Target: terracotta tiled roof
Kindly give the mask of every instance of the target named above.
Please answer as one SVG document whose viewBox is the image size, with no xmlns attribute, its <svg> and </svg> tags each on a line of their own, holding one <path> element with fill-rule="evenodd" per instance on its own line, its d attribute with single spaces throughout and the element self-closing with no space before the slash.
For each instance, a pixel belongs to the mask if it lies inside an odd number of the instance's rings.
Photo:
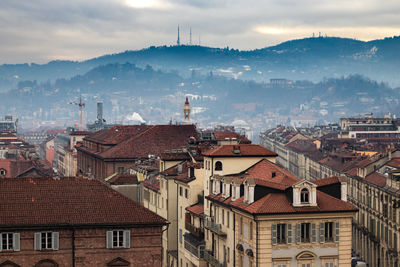
<svg viewBox="0 0 400 267">
<path fill-rule="evenodd" d="M 350 203 L 348 203 L 317 190 L 317 207 L 293 207 L 291 200 L 285 192 L 277 193 L 270 193 L 265 195 L 265 196 L 251 204 L 244 203 L 244 196 L 232 202 L 225 200 L 220 198 L 220 195 L 216 196 L 211 195 L 207 197 L 209 199 L 231 205 L 231 206 L 252 214 L 272 214 L 303 213 L 326 212 L 334 212 L 357 211 L 357 208 Z"/>
<path fill-rule="evenodd" d="M 143 182 L 143 185 L 147 188 L 157 192 L 160 190 L 160 182 L 159 177 L 153 177 L 155 178 L 148 179 Z"/>
<path fill-rule="evenodd" d="M 196 179 L 196 177 L 189 177 L 189 167 L 191 164 L 191 163 L 186 161 L 181 163 L 180 163 L 169 168 L 163 171 L 161 174 L 166 176 L 170 176 L 174 179 L 180 181 L 184 183 L 187 183 Z M 181 170 L 178 169 L 181 168 Z"/>
<path fill-rule="evenodd" d="M 148 129 L 151 126 L 145 125 L 132 125 L 126 126 L 118 125 L 120 126 L 115 126 L 108 129 L 98 131 L 86 137 L 85 136 L 85 140 L 92 141 L 97 143 L 114 145 L 119 143 Z"/>
<path fill-rule="evenodd" d="M 386 176 L 383 175 L 375 172 L 365 177 L 365 179 L 366 181 L 376 185 L 382 187 L 386 185 Z"/>
<path fill-rule="evenodd" d="M 137 175 L 135 174 L 117 174 L 107 181 L 107 183 L 114 184 L 137 184 L 138 182 Z"/>
<path fill-rule="evenodd" d="M 353 168 L 346 172 L 346 174 L 350 175 L 351 176 L 357 176 L 358 170 L 358 168 L 356 167 L 354 168 Z"/>
<path fill-rule="evenodd" d="M 251 144 L 241 144 L 237 145 L 223 145 L 204 152 L 203 153 L 204 156 L 219 157 L 235 157 L 258 156 L 277 156 L 277 154 L 259 145 Z M 234 153 L 234 152 L 238 147 L 238 153 Z"/>
<path fill-rule="evenodd" d="M 400 158 L 393 158 L 392 160 L 385 164 L 387 165 L 395 168 L 399 168 L 400 170 Z"/>
<path fill-rule="evenodd" d="M 191 159 L 190 155 L 186 152 L 182 152 L 183 151 L 179 152 L 167 152 L 161 153 L 160 159 L 166 161 L 174 161 L 185 160 L 189 160 Z"/>
<path fill-rule="evenodd" d="M 193 137 L 197 138 L 198 134 L 194 125 L 156 125 L 154 126 L 150 126 L 145 130 L 124 141 L 119 143 L 113 147 L 100 154 L 101 158 L 123 158 L 127 159 L 134 158 L 146 158 L 150 155 L 160 156 L 165 150 L 179 149 L 187 145 L 189 137 Z"/>
<path fill-rule="evenodd" d="M 45 160 L 15 159 L 0 159 L 0 169 L 4 169 L 6 172 L 5 178 L 12 178 L 19 177 L 29 172 L 35 170 L 37 176 L 54 176 L 55 174 L 50 163 Z"/>
<path fill-rule="evenodd" d="M 72 136 L 85 136 L 93 134 L 92 132 L 86 131 L 77 131 L 73 132 L 69 135 Z"/>
<path fill-rule="evenodd" d="M 191 206 L 185 209 L 187 210 L 187 211 L 196 215 L 199 216 L 203 214 L 204 214 L 204 208 L 203 204 L 196 204 Z"/>
<path fill-rule="evenodd" d="M 94 179 L 80 178 L 73 178 L 66 178 L 57 179 L 49 178 L 32 178 L 4 179 L 0 180 L 0 208 L 2 215 L 0 218 L 0 226 L 15 226 L 55 225 L 65 226 L 72 225 L 104 225 L 125 224 L 129 225 L 142 224 L 164 224 L 166 221 L 159 216 L 115 191 L 105 184 Z"/>
<path fill-rule="evenodd" d="M 331 176 L 333 177 L 322 178 L 324 179 L 313 180 L 312 182 L 316 184 L 318 187 L 323 186 L 329 185 L 341 182 L 339 177 L 335 176 Z"/>
<path fill-rule="evenodd" d="M 248 138 L 235 132 L 215 132 L 213 133 L 217 141 L 223 141 L 227 138 L 235 138 L 242 144 L 250 144 L 251 142 Z"/>
</svg>

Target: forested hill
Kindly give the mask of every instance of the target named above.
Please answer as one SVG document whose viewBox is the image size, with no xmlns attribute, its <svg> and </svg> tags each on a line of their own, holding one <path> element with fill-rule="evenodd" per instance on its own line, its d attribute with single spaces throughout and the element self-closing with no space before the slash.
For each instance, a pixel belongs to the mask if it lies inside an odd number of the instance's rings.
<svg viewBox="0 0 400 267">
<path fill-rule="evenodd" d="M 106 55 L 80 62 L 66 61 L 53 61 L 42 65 L 33 63 L 12 65 L 8 64 L 0 65 L 0 90 L 7 90 L 13 88 L 20 80 L 54 81 L 60 78 L 70 78 L 77 75 L 83 75 L 95 67 L 112 63 L 132 63 L 143 68 L 147 65 L 151 65 L 153 69 L 165 72 L 173 72 L 184 77 L 190 77 L 193 71 L 202 74 L 213 73 L 246 80 L 267 81 L 272 78 L 284 78 L 292 80 L 310 80 L 316 82 L 321 80 L 325 77 L 339 77 L 357 73 L 378 81 L 385 81 L 394 86 L 400 85 L 400 37 L 388 38 L 366 42 L 351 39 L 331 37 L 317 37 L 288 41 L 278 45 L 250 51 L 241 51 L 229 48 L 213 48 L 201 46 L 171 46 L 151 47 L 136 51 L 127 51 L 110 55 Z"/>
</svg>

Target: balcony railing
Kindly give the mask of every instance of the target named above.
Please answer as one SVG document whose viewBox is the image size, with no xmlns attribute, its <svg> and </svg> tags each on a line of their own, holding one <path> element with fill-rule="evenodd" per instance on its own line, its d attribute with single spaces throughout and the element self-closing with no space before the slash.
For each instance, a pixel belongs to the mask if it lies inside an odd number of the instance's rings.
<svg viewBox="0 0 400 267">
<path fill-rule="evenodd" d="M 211 265 L 215 267 L 226 267 L 226 262 L 220 262 L 214 257 L 212 252 L 210 251 L 205 250 L 204 253 L 204 257 L 205 261 L 209 263 Z"/>
<path fill-rule="evenodd" d="M 195 236 L 199 238 L 200 239 L 204 239 L 204 230 L 201 228 L 196 227 L 189 222 L 185 222 L 185 229 L 187 230 Z"/>
<path fill-rule="evenodd" d="M 214 218 L 210 217 L 207 217 L 205 221 L 205 228 L 206 228 L 221 236 L 226 236 L 226 233 L 222 231 L 222 229 L 221 224 L 216 224 Z"/>
<path fill-rule="evenodd" d="M 196 257 L 200 259 L 204 259 L 204 254 L 205 246 L 203 245 L 195 246 L 186 240 L 185 239 L 184 245 L 185 249 L 195 256 Z"/>
</svg>

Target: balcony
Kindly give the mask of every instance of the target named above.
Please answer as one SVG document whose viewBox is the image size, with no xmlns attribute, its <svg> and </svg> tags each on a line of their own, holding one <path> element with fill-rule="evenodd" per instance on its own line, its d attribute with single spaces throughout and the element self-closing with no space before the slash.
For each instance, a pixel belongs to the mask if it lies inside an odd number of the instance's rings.
<svg viewBox="0 0 400 267">
<path fill-rule="evenodd" d="M 204 257 L 204 250 L 205 246 L 203 245 L 196 246 L 185 238 L 184 246 L 187 251 L 188 251 L 197 258 L 199 259 L 203 259 Z"/>
<path fill-rule="evenodd" d="M 210 251 L 205 250 L 204 253 L 204 257 L 205 261 L 209 263 L 211 265 L 215 267 L 226 267 L 226 262 L 221 263 L 214 257 L 212 252 Z"/>
<path fill-rule="evenodd" d="M 195 236 L 200 239 L 204 239 L 204 230 L 201 228 L 196 227 L 192 224 L 189 222 L 185 222 L 185 229 L 189 231 L 189 232 Z"/>
<path fill-rule="evenodd" d="M 222 231 L 222 229 L 221 224 L 216 224 L 214 218 L 210 217 L 207 217 L 205 221 L 205 228 L 209 229 L 210 230 L 218 235 L 225 237 L 226 237 L 226 233 Z"/>
</svg>

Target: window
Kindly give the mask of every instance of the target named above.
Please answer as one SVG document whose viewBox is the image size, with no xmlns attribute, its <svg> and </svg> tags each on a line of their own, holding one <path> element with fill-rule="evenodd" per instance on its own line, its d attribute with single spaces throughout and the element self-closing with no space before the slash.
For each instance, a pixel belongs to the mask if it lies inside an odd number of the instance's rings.
<svg viewBox="0 0 400 267">
<path fill-rule="evenodd" d="M 106 244 L 107 248 L 130 248 L 130 230 L 124 230 L 120 229 L 122 230 L 117 230 L 107 231 L 106 234 Z"/>
<path fill-rule="evenodd" d="M 123 247 L 123 243 L 124 231 L 122 230 L 116 230 L 118 231 L 113 231 L 113 246 L 114 248 L 119 247 Z"/>
<path fill-rule="evenodd" d="M 0 169 L 0 174 L 1 176 L 5 176 L 7 172 L 5 169 Z"/>
<path fill-rule="evenodd" d="M 310 242 L 310 223 L 301 223 L 301 241 L 302 243 L 306 243 Z"/>
<path fill-rule="evenodd" d="M 35 233 L 34 240 L 34 249 L 37 250 L 44 250 L 49 249 L 58 250 L 59 242 L 59 233 L 57 232 L 37 232 L 39 233 Z"/>
<path fill-rule="evenodd" d="M 185 198 L 188 199 L 188 189 L 185 189 Z"/>
<path fill-rule="evenodd" d="M 333 237 L 334 239 L 333 226 L 333 222 L 326 222 L 325 225 L 325 242 L 332 242 L 334 241 Z"/>
<path fill-rule="evenodd" d="M 182 229 L 179 229 L 179 243 L 182 244 Z"/>
<path fill-rule="evenodd" d="M 20 234 L 18 233 L 1 233 L 0 246 L 0 251 L 9 250 L 19 251 L 20 249 Z"/>
<path fill-rule="evenodd" d="M 179 195 L 182 196 L 183 192 L 181 185 L 179 188 Z"/>
<path fill-rule="evenodd" d="M 309 193 L 308 189 L 304 188 L 301 191 L 301 203 L 309 203 Z"/>
<path fill-rule="evenodd" d="M 287 265 L 285 264 L 277 264 L 276 267 L 287 267 Z"/>
<path fill-rule="evenodd" d="M 277 224 L 277 242 L 278 244 L 282 244 L 286 243 L 286 224 Z"/>
<path fill-rule="evenodd" d="M 222 162 L 218 161 L 215 163 L 215 171 L 222 171 L 223 165 L 222 167 Z"/>
<path fill-rule="evenodd" d="M 302 266 L 300 267 L 311 267 L 311 263 L 304 263 L 300 265 Z"/>
<path fill-rule="evenodd" d="M 324 267 L 334 267 L 334 263 L 332 262 L 326 262 Z"/>
</svg>

